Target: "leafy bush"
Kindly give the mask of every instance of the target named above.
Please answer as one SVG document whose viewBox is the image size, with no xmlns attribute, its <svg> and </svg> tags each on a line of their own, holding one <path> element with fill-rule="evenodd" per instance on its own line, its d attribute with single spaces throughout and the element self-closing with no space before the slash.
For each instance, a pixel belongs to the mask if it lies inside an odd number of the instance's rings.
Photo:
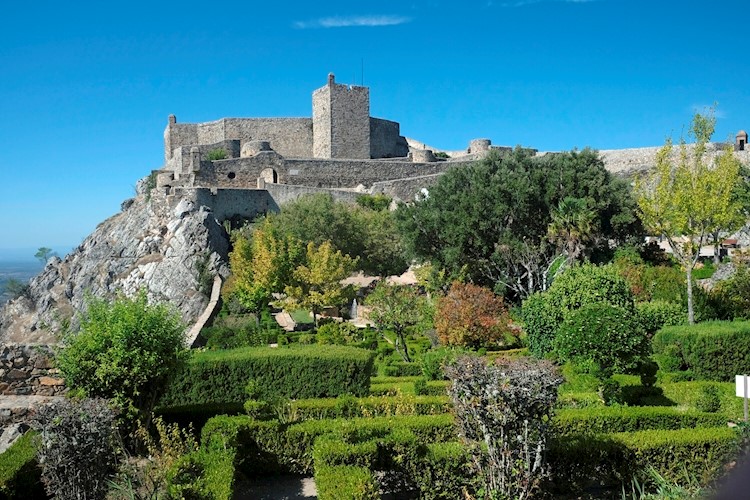
<svg viewBox="0 0 750 500">
<path fill-rule="evenodd" d="M 160 401 L 161 406 L 186 406 L 225 405 L 240 411 L 246 397 L 245 386 L 251 378 L 257 383 L 258 399 L 266 400 L 282 397 L 288 398 L 333 397 L 343 394 L 364 395 L 368 394 L 374 353 L 357 348 L 341 346 L 300 346 L 285 348 L 243 348 L 225 351 L 209 351 L 196 353 L 175 376 Z"/>
<path fill-rule="evenodd" d="M 587 264 L 568 269 L 554 281 L 548 291 L 548 295 L 552 306 L 560 310 L 564 316 L 586 305 L 591 304 L 605 303 L 619 307 L 629 312 L 634 311 L 634 298 L 626 282 L 619 275 L 613 265 L 599 266 Z"/>
<path fill-rule="evenodd" d="M 187 353 L 184 343 L 184 327 L 177 313 L 163 305 L 149 305 L 144 291 L 132 299 L 120 296 L 111 303 L 98 299 L 89 299 L 87 312 L 82 320 L 79 333 L 68 333 L 65 338 L 65 346 L 57 355 L 57 364 L 65 379 L 68 386 L 80 390 L 89 397 L 112 398 L 122 411 L 127 430 L 131 432 L 136 428 L 135 419 L 146 422 L 159 393 L 167 380 L 181 364 Z"/>
<path fill-rule="evenodd" d="M 379 375 L 390 377 L 401 377 L 418 376 L 422 374 L 422 366 L 417 363 L 410 363 L 390 361 L 379 365 Z"/>
<path fill-rule="evenodd" d="M 34 425 L 40 433 L 41 443 L 38 452 L 38 458 L 42 471 L 42 480 L 49 495 L 62 500 L 68 499 L 77 500 L 82 498 L 103 499 L 107 492 L 109 485 L 108 481 L 116 471 L 116 437 L 115 414 L 104 399 L 89 399 L 81 401 L 65 400 L 41 407 L 37 413 Z"/>
<path fill-rule="evenodd" d="M 345 345 L 357 343 L 360 337 L 358 328 L 351 323 L 347 322 L 330 322 L 319 326 L 317 333 L 317 342 L 320 344 L 326 344 Z"/>
<path fill-rule="evenodd" d="M 530 296 L 523 302 L 522 313 L 522 317 L 529 347 L 529 351 L 535 356 L 541 358 L 553 351 L 553 345 L 558 326 L 561 319 L 561 312 L 554 307 L 548 299 L 546 294 L 538 292 Z"/>
<path fill-rule="evenodd" d="M 635 368 L 649 351 L 648 339 L 631 311 L 605 303 L 590 303 L 570 312 L 567 318 L 560 327 L 554 343 L 555 351 L 562 360 L 570 360 L 580 366 L 588 366 L 603 379 L 611 376 L 613 372 L 620 372 Z"/>
<path fill-rule="evenodd" d="M 633 407 L 616 406 L 608 407 L 558 410 L 552 422 L 553 429 L 557 435 L 592 433 L 593 434 L 619 432 L 629 432 L 660 429 L 665 430 L 674 430 L 686 428 L 705 427 L 719 427 L 726 424 L 726 417 L 701 411 L 682 411 L 674 408 L 664 407 Z"/>
<path fill-rule="evenodd" d="M 630 478 L 647 466 L 652 466 L 668 480 L 678 480 L 686 474 L 697 478 L 702 485 L 707 485 L 723 471 L 724 464 L 738 455 L 738 435 L 732 428 L 721 427 L 669 430 L 650 430 L 602 435 L 573 435 L 556 438 L 550 444 L 549 458 L 552 472 L 551 485 L 556 490 L 579 492 L 592 484 L 607 484 L 619 486 L 623 478 Z"/>
<path fill-rule="evenodd" d="M 500 494 L 512 498 L 526 497 L 536 489 L 546 474 L 545 451 L 549 422 L 562 378 L 551 363 L 527 358 L 499 358 L 494 365 L 487 365 L 482 358 L 460 357 L 446 369 L 452 383 L 449 393 L 454 404 L 457 425 L 460 437 L 467 443 L 475 464 L 483 480 L 486 494 Z M 519 436 L 513 440 L 507 436 Z"/>
<path fill-rule="evenodd" d="M 378 487 L 372 472 L 366 467 L 361 467 L 346 465 L 331 466 L 322 465 L 315 467 L 315 479 L 319 500 L 375 500 L 381 498 Z"/>
<path fill-rule="evenodd" d="M 221 148 L 218 148 L 211 150 L 206 153 L 206 159 L 209 161 L 214 161 L 226 159 L 228 155 L 225 149 Z"/>
<path fill-rule="evenodd" d="M 640 303 L 636 305 L 639 319 L 647 334 L 652 335 L 665 326 L 671 326 L 683 324 L 687 322 L 687 314 L 681 304 L 673 302 L 669 302 L 661 300 L 652 300 L 654 301 Z"/>
<path fill-rule="evenodd" d="M 715 413 L 719 411 L 721 407 L 721 401 L 718 388 L 714 385 L 707 385 L 702 387 L 701 392 L 696 402 L 696 406 L 699 411 L 710 413 Z"/>
<path fill-rule="evenodd" d="M 681 367 L 692 371 L 698 378 L 721 381 L 732 381 L 735 375 L 750 372 L 750 322 L 745 321 L 727 322 L 715 321 L 692 325 L 665 327 L 655 335 L 652 344 L 657 360 L 664 370 L 678 366 L 678 360 L 682 360 Z"/>
<path fill-rule="evenodd" d="M 0 499 L 28 498 L 33 499 L 46 499 L 44 488 L 40 479 L 41 472 L 36 459 L 39 441 L 37 432 L 31 431 L 20 437 L 4 452 L 0 456 Z"/>
<path fill-rule="evenodd" d="M 618 307 L 631 316 L 635 314 L 633 295 L 624 279 L 618 275 L 615 266 L 598 266 L 587 264 L 568 269 L 557 278 L 547 292 L 529 297 L 523 304 L 522 314 L 530 350 L 536 357 L 542 357 L 552 352 L 554 348 L 554 340 L 563 321 L 574 312 L 585 306 L 595 304 L 607 304 Z"/>
<path fill-rule="evenodd" d="M 468 283 L 454 282 L 445 296 L 438 299 L 434 322 L 436 331 L 442 344 L 447 345 L 476 347 L 516 345 L 518 332 L 512 328 L 509 314 L 502 298 L 495 295 L 491 290 Z"/>
<path fill-rule="evenodd" d="M 750 268 L 746 265 L 739 265 L 735 274 L 725 280 L 718 283 L 714 289 L 712 294 L 721 305 L 723 319 L 750 319 Z"/>
<path fill-rule="evenodd" d="M 390 196 L 380 193 L 372 195 L 368 194 L 361 194 L 356 197 L 356 203 L 361 207 L 376 211 L 380 211 L 387 210 L 391 203 L 392 199 Z"/>
</svg>

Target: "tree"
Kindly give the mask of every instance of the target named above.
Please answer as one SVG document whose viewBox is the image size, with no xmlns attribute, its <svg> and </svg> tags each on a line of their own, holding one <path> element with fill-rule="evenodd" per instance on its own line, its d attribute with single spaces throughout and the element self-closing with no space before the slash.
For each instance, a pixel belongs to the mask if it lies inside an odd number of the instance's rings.
<svg viewBox="0 0 750 500">
<path fill-rule="evenodd" d="M 302 243 L 290 235 L 282 233 L 269 222 L 268 218 L 252 231 L 249 241 L 241 232 L 235 237 L 233 250 L 230 255 L 230 264 L 233 275 L 233 281 L 228 293 L 237 297 L 240 303 L 259 317 L 261 311 L 267 307 L 272 298 L 272 294 L 283 292 L 285 287 L 292 282 L 293 271 L 302 261 L 304 255 Z"/>
<path fill-rule="evenodd" d="M 287 234 L 302 242 L 312 242 L 318 246 L 328 241 L 338 250 L 354 258 L 358 258 L 357 267 L 365 272 L 383 276 L 393 274 L 400 274 L 406 270 L 408 265 L 404 257 L 402 239 L 396 227 L 393 214 L 382 207 L 383 197 L 379 196 L 365 198 L 359 197 L 359 205 L 336 201 L 328 193 L 303 196 L 294 201 L 284 204 L 280 213 L 267 216 L 271 225 L 280 234 Z"/>
<path fill-rule="evenodd" d="M 45 265 L 49 259 L 57 255 L 51 248 L 45 247 L 40 247 L 35 254 L 34 257 L 40 261 L 42 265 Z"/>
<path fill-rule="evenodd" d="M 63 348 L 56 356 L 57 363 L 69 387 L 79 390 L 88 397 L 99 397 L 111 399 L 119 406 L 126 430 L 132 432 L 139 421 L 148 427 L 152 410 L 159 394 L 169 377 L 186 357 L 188 352 L 184 344 L 184 326 L 177 313 L 165 305 L 148 303 L 145 291 L 132 298 L 119 296 L 111 303 L 101 299 L 90 298 L 78 332 L 69 332 L 65 335 Z"/>
<path fill-rule="evenodd" d="M 476 348 L 495 345 L 504 345 L 515 341 L 515 331 L 511 326 L 510 318 L 502 298 L 495 295 L 491 290 L 476 285 L 454 282 L 445 296 L 438 299 L 437 308 L 435 315 L 435 327 L 441 343 L 445 345 L 464 346 Z"/>
<path fill-rule="evenodd" d="M 582 253 L 586 244 L 597 231 L 595 220 L 596 214 L 588 208 L 586 200 L 581 198 L 566 197 L 559 202 L 557 207 L 552 210 L 551 216 L 552 220 L 548 226 L 548 236 L 551 241 L 557 243 L 566 257 L 566 266 L 572 265 Z"/>
<path fill-rule="evenodd" d="M 622 242 L 641 234 L 628 184 L 612 176 L 605 168 L 597 153 L 589 150 L 535 157 L 525 150 L 518 148 L 512 152 L 504 154 L 492 153 L 474 165 L 450 170 L 440 178 L 426 199 L 396 209 L 397 222 L 407 249 L 418 260 L 431 262 L 438 269 L 445 269 L 453 278 L 463 271 L 470 282 L 489 288 L 513 300 L 520 300 L 539 290 L 544 290 L 549 282 L 549 271 L 558 253 L 547 237 L 553 210 L 566 197 L 586 200 L 586 206 L 594 215 L 596 234 L 592 234 L 590 248 L 608 248 L 610 240 Z"/>
<path fill-rule="evenodd" d="M 286 298 L 281 303 L 287 308 L 301 308 L 311 310 L 316 324 L 318 316 L 325 307 L 340 306 L 352 299 L 354 291 L 351 285 L 344 286 L 339 282 L 351 275 L 356 265 L 356 260 L 334 249 L 330 242 L 325 242 L 318 247 L 311 241 L 307 246 L 305 263 L 297 267 L 293 273 L 293 284 L 285 287 Z"/>
<path fill-rule="evenodd" d="M 689 137 L 695 141 L 690 148 L 682 138 L 676 153 L 670 138 L 658 152 L 654 171 L 644 179 L 638 179 L 636 186 L 639 207 L 643 221 L 650 231 L 666 239 L 675 257 L 685 269 L 689 324 L 694 323 L 693 289 L 692 272 L 698 260 L 701 248 L 708 240 L 711 234 L 718 233 L 733 226 L 736 215 L 741 209 L 738 199 L 734 196 L 739 176 L 739 161 L 735 158 L 732 150 L 727 147 L 715 158 L 712 165 L 706 152 L 708 143 L 714 131 L 715 119 L 711 110 L 707 115 L 695 114 L 689 132 Z"/>
<path fill-rule="evenodd" d="M 416 326 L 422 322 L 426 298 L 420 296 L 418 290 L 412 287 L 393 285 L 380 281 L 374 291 L 367 296 L 366 303 L 371 309 L 369 315 L 370 319 L 381 329 L 387 329 L 392 331 L 396 334 L 395 348 L 406 362 L 411 362 L 405 338 L 407 329 Z"/>
</svg>

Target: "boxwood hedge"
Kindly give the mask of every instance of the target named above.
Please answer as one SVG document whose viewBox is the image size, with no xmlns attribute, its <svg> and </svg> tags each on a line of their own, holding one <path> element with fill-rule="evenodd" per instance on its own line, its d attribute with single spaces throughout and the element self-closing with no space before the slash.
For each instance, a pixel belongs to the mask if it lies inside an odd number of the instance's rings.
<svg viewBox="0 0 750 500">
<path fill-rule="evenodd" d="M 307 346 L 241 348 L 223 351 L 196 352 L 182 370 L 174 375 L 159 404 L 162 409 L 169 408 L 189 407 L 195 409 L 203 406 L 240 411 L 247 396 L 245 388 L 250 380 L 254 381 L 258 399 L 289 398 L 294 399 L 328 397 L 335 397 L 342 394 L 366 396 L 369 392 L 374 352 L 346 346 L 316 346 Z"/>
</svg>

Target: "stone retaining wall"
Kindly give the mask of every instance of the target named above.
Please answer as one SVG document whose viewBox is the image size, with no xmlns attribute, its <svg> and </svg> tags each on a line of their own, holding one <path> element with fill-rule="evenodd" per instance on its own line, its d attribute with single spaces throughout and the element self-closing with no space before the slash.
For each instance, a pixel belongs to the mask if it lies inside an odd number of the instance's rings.
<svg viewBox="0 0 750 500">
<path fill-rule="evenodd" d="M 2 344 L 0 348 L 0 395 L 47 396 L 56 396 L 64 394 L 66 390 L 63 379 L 59 376 L 59 370 L 54 368 L 52 347 L 44 345 Z"/>
</svg>

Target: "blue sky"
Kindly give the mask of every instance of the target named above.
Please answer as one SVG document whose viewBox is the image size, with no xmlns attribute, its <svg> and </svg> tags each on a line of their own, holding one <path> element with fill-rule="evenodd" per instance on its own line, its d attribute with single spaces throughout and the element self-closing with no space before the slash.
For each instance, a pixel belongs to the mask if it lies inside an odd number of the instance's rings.
<svg viewBox="0 0 750 500">
<path fill-rule="evenodd" d="M 0 255 L 26 255 L 43 244 L 64 252 L 75 246 L 105 218 L 117 212 L 121 201 L 132 196 L 136 180 L 163 165 L 162 133 L 171 112 L 182 122 L 207 121 L 224 117 L 311 116 L 310 91 L 324 84 L 328 72 L 334 72 L 340 83 L 364 83 L 371 88 L 371 114 L 401 122 L 402 134 L 445 149 L 464 148 L 471 138 L 488 137 L 498 145 L 523 145 L 545 150 L 565 150 L 590 146 L 601 149 L 658 145 L 689 122 L 694 109 L 718 102 L 717 141 L 750 126 L 750 55 L 740 20 L 750 15 L 745 1 L 613 0 L 493 0 L 453 2 L 430 1 L 240 2 L 53 2 L 43 1 L 5 4 L 0 25 Z"/>
</svg>

